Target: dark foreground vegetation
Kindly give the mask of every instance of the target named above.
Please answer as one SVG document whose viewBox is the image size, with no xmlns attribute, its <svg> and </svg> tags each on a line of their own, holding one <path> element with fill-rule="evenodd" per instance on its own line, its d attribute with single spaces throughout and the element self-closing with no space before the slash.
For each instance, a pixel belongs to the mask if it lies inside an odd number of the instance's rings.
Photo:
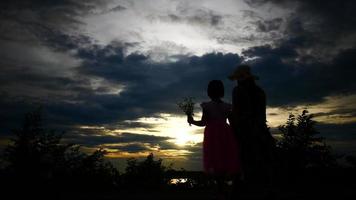
<svg viewBox="0 0 356 200">
<path fill-rule="evenodd" d="M 42 199 L 212 199 L 216 186 L 213 180 L 202 173 L 182 170 L 174 170 L 170 167 L 162 166 L 162 160 L 154 158 L 153 154 L 148 155 L 145 160 L 128 159 L 125 172 L 120 173 L 111 163 L 105 160 L 105 150 L 99 149 L 90 155 L 82 152 L 79 145 L 73 144 L 66 144 L 61 141 L 63 135 L 45 129 L 42 124 L 42 118 L 40 109 L 26 115 L 23 127 L 13 130 L 14 138 L 2 154 L 0 176 L 1 199 L 15 199 L 19 197 Z M 279 128 L 282 138 L 275 144 L 271 184 L 247 184 L 239 186 L 239 194 L 230 184 L 231 199 L 262 199 L 266 198 L 281 199 L 318 199 L 323 198 L 346 199 L 356 199 L 356 157 L 344 155 L 333 155 L 332 150 L 324 141 L 315 128 L 315 122 L 312 115 L 305 111 L 298 116 L 291 115 L 285 124 Z M 341 158 L 347 159 L 348 165 L 341 165 L 336 161 Z"/>
</svg>

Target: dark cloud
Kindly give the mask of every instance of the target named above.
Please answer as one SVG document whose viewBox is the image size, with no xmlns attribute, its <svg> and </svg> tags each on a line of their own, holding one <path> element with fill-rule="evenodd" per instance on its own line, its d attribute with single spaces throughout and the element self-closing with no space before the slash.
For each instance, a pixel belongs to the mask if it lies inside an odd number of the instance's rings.
<svg viewBox="0 0 356 200">
<path fill-rule="evenodd" d="M 123 138 L 121 138 L 123 142 L 137 142 L 137 141 L 145 143 L 156 143 L 161 141 L 165 141 L 169 139 L 173 139 L 171 137 L 167 137 L 159 136 L 138 134 L 128 133 L 122 133 L 121 136 Z"/>
<path fill-rule="evenodd" d="M 160 149 L 158 150 L 172 150 L 183 149 L 187 149 L 187 147 L 181 146 L 180 146 L 168 141 L 162 141 L 164 142 L 160 142 L 157 147 Z"/>
<path fill-rule="evenodd" d="M 191 164 L 194 165 L 194 164 L 200 166 L 200 168 L 202 168 L 202 164 L 201 164 L 203 160 L 202 161 L 203 155 L 203 143 L 197 143 L 197 144 L 190 146 L 184 147 L 190 152 L 191 152 L 188 156 L 189 161 L 193 163 Z"/>
<path fill-rule="evenodd" d="M 284 1 L 280 0 L 245 0 L 251 7 L 259 7 L 267 5 L 274 6 L 280 6 L 286 9 L 292 10 L 292 14 L 286 18 L 287 27 L 284 34 L 285 38 L 302 38 L 303 42 L 297 47 L 300 55 L 303 56 L 309 56 L 323 60 L 328 60 L 338 54 L 339 51 L 355 47 L 356 41 L 356 29 L 354 25 L 356 22 L 356 15 L 354 12 L 356 5 L 353 0 L 337 1 L 329 0 L 323 1 L 319 0 L 315 1 L 299 0 L 288 0 Z"/>
<path fill-rule="evenodd" d="M 178 22 L 183 21 L 191 23 L 201 24 L 205 24 L 213 26 L 216 26 L 222 23 L 222 17 L 221 15 L 213 14 L 211 11 L 207 12 L 203 10 L 199 10 L 198 14 L 194 16 L 183 17 L 179 17 L 175 15 L 169 15 L 169 16 L 172 21 L 176 21 Z"/>
<path fill-rule="evenodd" d="M 82 66 L 77 70 L 81 74 L 86 74 L 93 77 L 99 77 L 117 84 L 123 84 L 127 88 L 119 95 L 95 95 L 91 96 L 85 95 L 81 97 L 87 101 L 91 101 L 95 103 L 101 103 L 100 107 L 109 110 L 118 112 L 114 117 L 131 119 L 140 116 L 148 116 L 153 115 L 158 112 L 178 112 L 175 103 L 180 100 L 183 96 L 194 96 L 198 99 L 206 98 L 205 93 L 206 86 L 209 80 L 214 79 L 223 79 L 231 89 L 231 82 L 227 82 L 227 75 L 232 71 L 234 66 L 243 60 L 236 54 L 209 53 L 201 57 L 195 56 L 182 56 L 177 62 L 167 63 L 159 63 L 151 62 L 146 55 L 134 54 L 123 56 L 124 47 L 120 46 L 111 45 L 103 47 L 88 48 L 78 53 L 78 57 L 85 60 Z M 198 88 L 201 93 L 196 93 Z M 231 95 L 227 92 L 227 96 Z"/>
<path fill-rule="evenodd" d="M 314 116 L 317 117 L 323 117 L 334 116 L 332 115 L 337 116 L 337 118 L 341 120 L 346 119 L 346 120 L 349 119 L 356 118 L 356 108 L 351 105 L 344 105 L 343 107 L 337 108 L 338 109 L 332 111 L 326 112 L 313 113 Z M 343 108 L 347 106 L 349 108 Z"/>
<path fill-rule="evenodd" d="M 28 0 L 24 1 L 20 0 L 5 0 L 0 3 L 1 7 L 0 8 L 2 12 L 2 16 L 14 18 L 19 17 L 29 20 L 36 19 L 39 21 L 53 24 L 54 23 L 62 23 L 75 22 L 75 17 L 82 16 L 90 13 L 94 11 L 100 5 L 105 4 L 105 1 L 101 1 L 91 0 L 83 2 L 79 2 L 74 0 Z M 31 18 L 23 18 L 29 16 Z"/>
<path fill-rule="evenodd" d="M 111 44 L 103 47 L 96 45 L 91 46 L 84 49 L 79 49 L 77 56 L 85 61 L 80 69 L 80 73 L 84 73 L 102 77 L 112 81 L 120 81 L 123 83 L 136 81 L 140 80 L 144 81 L 146 78 L 145 72 L 148 70 L 146 66 L 141 63 L 148 59 L 146 56 L 139 54 L 132 54 L 126 57 L 124 55 L 125 46 L 130 44 L 123 44 L 115 42 Z"/>
<path fill-rule="evenodd" d="M 106 146 L 106 148 L 112 149 L 116 149 L 122 151 L 131 153 L 144 152 L 150 152 L 165 150 L 176 150 L 180 149 L 189 150 L 196 150 L 189 147 L 185 147 L 179 146 L 171 142 L 157 139 L 159 140 L 154 142 L 150 141 L 149 143 L 145 142 L 144 143 L 139 141 L 139 142 L 132 143 L 128 144 L 111 146 Z"/>
<path fill-rule="evenodd" d="M 267 17 L 260 13 L 253 10 L 240 10 L 239 13 L 242 22 L 236 21 L 236 25 L 231 25 L 227 27 L 223 30 L 221 35 L 215 37 L 217 42 L 226 45 L 236 45 L 238 44 L 251 47 L 251 44 L 260 44 L 273 43 L 285 37 L 285 35 L 283 32 L 285 25 L 286 21 L 283 16 L 271 16 Z M 239 27 L 239 30 L 234 29 Z M 229 18 L 229 16 L 226 17 Z"/>
<path fill-rule="evenodd" d="M 336 124 L 319 123 L 317 126 L 317 127 L 321 134 L 323 136 L 329 140 L 335 140 L 339 141 L 340 139 L 343 140 L 356 140 L 356 134 L 355 136 L 356 130 L 356 123 L 350 123 Z"/>
<path fill-rule="evenodd" d="M 121 5 L 118 5 L 113 8 L 109 10 L 111 11 L 116 12 L 122 11 L 127 9 L 127 8 Z"/>
<path fill-rule="evenodd" d="M 147 129 L 149 132 L 153 132 L 153 130 L 151 130 L 155 128 L 156 127 L 152 124 L 151 124 L 140 122 L 124 121 L 123 122 L 119 122 L 119 123 L 114 125 L 111 127 L 108 125 L 106 128 L 113 130 L 118 129 L 124 130 L 130 128 L 136 128 L 138 127 Z"/>
<path fill-rule="evenodd" d="M 133 143 L 135 144 L 130 144 L 122 146 L 113 147 L 109 147 L 107 148 L 113 149 L 117 149 L 121 151 L 132 153 L 142 152 L 146 152 L 151 150 L 152 149 L 143 144 L 139 143 Z"/>
<path fill-rule="evenodd" d="M 194 25 L 214 26 L 218 26 L 222 24 L 223 22 L 223 18 L 224 16 L 213 11 L 209 9 L 194 8 L 188 7 L 178 7 L 177 9 L 177 13 L 173 13 L 159 16 L 158 19 L 159 19 L 163 21 L 177 23 L 186 23 Z M 152 16 L 149 18 L 156 19 L 154 18 L 156 17 Z"/>
<path fill-rule="evenodd" d="M 252 7 L 256 7 L 261 6 L 267 3 L 273 3 L 278 4 L 282 6 L 289 5 L 291 1 L 292 3 L 293 1 L 294 0 L 288 1 L 290 0 L 244 0 L 244 2 L 248 4 L 248 5 Z"/>
<path fill-rule="evenodd" d="M 72 0 L 63 0 L 65 1 L 57 0 L 52 1 L 50 0 L 5 0 L 0 2 L 0 15 L 1 29 L 0 38 L 4 40 L 12 40 L 35 43 L 34 39 L 36 34 L 41 34 L 41 36 L 52 36 L 49 34 L 42 34 L 39 32 L 43 29 L 50 29 L 51 31 L 76 30 L 84 23 L 78 18 L 92 14 L 98 8 L 105 5 L 105 1 L 101 1 L 90 0 L 85 2 Z"/>
<path fill-rule="evenodd" d="M 258 20 L 256 23 L 257 27 L 257 31 L 262 32 L 278 31 L 279 30 L 281 25 L 283 21 L 283 19 L 281 18 L 273 18 L 275 19 L 267 20 Z"/>
<path fill-rule="evenodd" d="M 285 37 L 274 44 L 273 47 L 268 45 L 255 47 L 248 49 L 242 53 L 248 57 L 259 57 L 259 59 L 251 62 L 254 66 L 254 70 L 261 76 L 261 82 L 266 88 L 270 104 L 278 106 L 290 104 L 310 103 L 322 101 L 323 97 L 340 94 L 351 94 L 355 93 L 356 85 L 353 83 L 351 75 L 356 72 L 354 68 L 356 61 L 353 56 L 356 52 L 356 34 L 354 26 L 356 15 L 351 11 L 355 9 L 356 4 L 351 1 L 306 1 L 302 0 L 292 1 L 268 0 L 244 0 L 250 5 L 254 7 L 259 7 L 267 5 L 280 6 L 286 9 L 290 9 L 294 11 L 291 16 L 286 18 L 286 24 Z M 268 30 L 261 26 L 261 31 Z"/>
<path fill-rule="evenodd" d="M 80 129 L 73 132 L 67 133 L 66 140 L 68 142 L 76 144 L 80 144 L 89 147 L 97 147 L 101 145 L 120 144 L 125 145 L 129 143 L 138 143 L 140 144 L 147 143 L 153 146 L 160 144 L 161 142 L 164 143 L 168 140 L 173 138 L 167 137 L 157 136 L 145 134 L 126 133 L 122 133 L 118 135 L 104 135 L 101 129 L 97 129 L 93 128 L 94 129 Z"/>
<path fill-rule="evenodd" d="M 321 124 L 317 125 L 318 130 L 322 136 L 326 139 L 326 143 L 332 147 L 334 153 L 338 154 L 339 155 L 356 155 L 356 134 L 355 136 L 356 130 L 356 123 L 354 123 L 332 124 L 320 123 Z"/>
<path fill-rule="evenodd" d="M 303 42 L 299 40 L 287 40 L 279 46 L 275 48 L 268 46 L 255 47 L 243 52 L 247 57 L 260 57 L 250 62 L 253 66 L 255 72 L 262 79 L 259 81 L 266 89 L 269 99 L 269 105 L 280 106 L 291 105 L 295 105 L 303 103 L 312 103 L 321 102 L 324 97 L 328 96 L 348 94 L 352 94 L 356 92 L 356 86 L 351 75 L 356 73 L 355 68 L 356 61 L 355 57 L 356 49 L 351 49 L 342 51 L 329 63 L 323 63 L 318 61 L 313 58 L 304 58 L 304 60 L 300 60 L 296 49 L 296 43 Z"/>
<path fill-rule="evenodd" d="M 248 19 L 255 19 L 260 20 L 263 18 L 259 16 L 259 14 L 254 11 L 250 10 L 241 10 L 241 11 L 243 18 Z"/>
</svg>

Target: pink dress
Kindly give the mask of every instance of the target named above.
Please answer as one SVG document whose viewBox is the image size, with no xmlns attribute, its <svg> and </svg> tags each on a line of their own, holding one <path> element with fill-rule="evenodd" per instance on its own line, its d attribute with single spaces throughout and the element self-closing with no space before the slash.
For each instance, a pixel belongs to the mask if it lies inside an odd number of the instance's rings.
<svg viewBox="0 0 356 200">
<path fill-rule="evenodd" d="M 203 151 L 203 164 L 205 172 L 212 174 L 235 174 L 241 172 L 241 165 L 239 155 L 239 149 L 237 141 L 229 124 L 227 124 L 227 119 L 232 109 L 232 105 L 224 102 L 219 102 L 209 101 L 211 102 L 202 103 L 201 106 L 203 110 L 204 117 L 207 122 L 204 132 Z"/>
</svg>

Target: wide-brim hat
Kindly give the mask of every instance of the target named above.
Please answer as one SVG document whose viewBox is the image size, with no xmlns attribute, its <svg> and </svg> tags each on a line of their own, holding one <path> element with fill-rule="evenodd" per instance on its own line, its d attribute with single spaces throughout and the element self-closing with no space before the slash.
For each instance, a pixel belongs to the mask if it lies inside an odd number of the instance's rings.
<svg viewBox="0 0 356 200">
<path fill-rule="evenodd" d="M 227 77 L 231 80 L 245 80 L 249 79 L 258 80 L 259 78 L 251 73 L 251 69 L 249 65 L 239 65 L 232 74 Z"/>
</svg>

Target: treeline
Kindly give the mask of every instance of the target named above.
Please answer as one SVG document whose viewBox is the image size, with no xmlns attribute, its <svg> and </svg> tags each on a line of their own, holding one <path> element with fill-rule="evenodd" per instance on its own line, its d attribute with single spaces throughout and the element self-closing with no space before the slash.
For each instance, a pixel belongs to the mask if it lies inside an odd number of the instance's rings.
<svg viewBox="0 0 356 200">
<path fill-rule="evenodd" d="M 110 189 L 114 187 L 117 183 L 119 172 L 113 167 L 111 163 L 105 161 L 104 156 L 106 152 L 100 149 L 89 155 L 82 152 L 79 145 L 62 143 L 62 133 L 58 133 L 52 130 L 48 130 L 43 127 L 41 109 L 26 114 L 24 122 L 21 128 L 13 130 L 14 137 L 11 142 L 4 151 L 3 155 L 4 165 L 1 171 L 1 187 L 9 189 L 3 191 L 10 191 L 14 190 L 32 194 L 56 194 L 62 191 L 84 191 Z"/>
<path fill-rule="evenodd" d="M 43 124 L 41 108 L 36 110 L 25 115 L 23 126 L 13 130 L 14 137 L 5 149 L 1 156 L 0 181 L 0 186 L 4 192 L 8 192 L 12 195 L 40 195 L 54 197 L 59 197 L 64 193 L 83 193 L 114 192 L 141 188 L 142 189 L 157 189 L 165 187 L 169 187 L 171 179 L 177 176 L 176 171 L 169 167 L 163 165 L 161 159 L 155 159 L 153 154 L 149 154 L 146 159 L 142 160 L 131 158 L 127 160 L 127 166 L 124 173 L 120 173 L 113 165 L 113 164 L 105 159 L 106 151 L 103 149 L 98 149 L 90 154 L 85 153 L 81 150 L 81 146 L 77 144 L 69 144 L 62 142 L 63 133 L 59 133 L 55 131 L 44 128 Z M 22 191 L 23 193 L 12 192 L 14 191 Z"/>
<path fill-rule="evenodd" d="M 62 134 L 44 128 L 40 109 L 25 115 L 23 127 L 13 130 L 14 137 L 11 143 L 7 146 L 2 155 L 2 161 L 3 165 L 0 172 L 1 189 L 15 196 L 11 191 L 21 191 L 27 194 L 59 196 L 64 193 L 97 192 L 115 192 L 139 188 L 144 189 L 181 188 L 198 188 L 209 187 L 214 183 L 201 172 L 189 172 L 182 170 L 178 171 L 163 165 L 161 159 L 155 159 L 153 154 L 149 154 L 145 160 L 128 159 L 125 172 L 121 173 L 109 162 L 105 160 L 105 150 L 99 149 L 91 154 L 83 153 L 78 144 L 67 144 L 62 142 Z M 356 161 L 355 157 L 347 156 L 350 166 L 347 168 L 339 165 L 335 155 L 333 155 L 331 147 L 325 143 L 325 139 L 319 136 L 319 132 L 315 128 L 315 122 L 312 115 L 304 110 L 299 116 L 290 115 L 286 123 L 278 128 L 282 138 L 275 143 L 273 154 L 273 180 L 280 185 L 292 182 L 306 182 L 313 179 L 319 181 L 326 179 L 330 181 L 346 180 L 355 177 Z M 185 178 L 184 182 L 179 179 L 174 187 L 169 182 L 174 178 Z"/>
</svg>

